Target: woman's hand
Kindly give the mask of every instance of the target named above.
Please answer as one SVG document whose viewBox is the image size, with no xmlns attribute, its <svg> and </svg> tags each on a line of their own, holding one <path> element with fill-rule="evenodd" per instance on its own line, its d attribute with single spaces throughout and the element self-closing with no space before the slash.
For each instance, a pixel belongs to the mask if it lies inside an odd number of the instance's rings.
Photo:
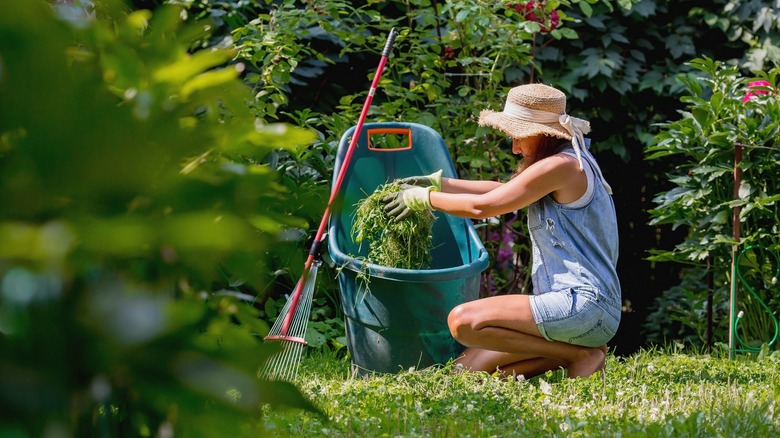
<svg viewBox="0 0 780 438">
<path fill-rule="evenodd" d="M 430 197 L 430 192 L 436 189 L 432 186 L 426 187 L 406 186 L 400 191 L 386 195 L 382 200 L 386 205 L 384 211 L 396 221 L 402 220 L 417 211 L 431 210 Z"/>
<path fill-rule="evenodd" d="M 440 170 L 429 175 L 419 176 L 414 176 L 398 179 L 397 178 L 396 182 L 402 185 L 406 184 L 407 185 L 422 187 L 434 187 L 434 191 L 441 191 L 442 187 L 442 176 L 443 170 Z"/>
</svg>

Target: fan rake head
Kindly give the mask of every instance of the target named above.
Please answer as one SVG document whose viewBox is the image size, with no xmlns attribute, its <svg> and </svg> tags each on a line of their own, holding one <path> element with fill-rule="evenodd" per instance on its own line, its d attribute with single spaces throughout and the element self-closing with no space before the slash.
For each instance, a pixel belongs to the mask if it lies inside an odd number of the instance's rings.
<svg viewBox="0 0 780 438">
<path fill-rule="evenodd" d="M 307 325 L 310 315 L 317 272 L 321 262 L 315 260 L 308 273 L 301 278 L 303 284 L 300 288 L 300 297 L 296 300 L 295 295 L 291 295 L 276 320 L 269 333 L 265 338 L 266 342 L 278 342 L 282 349 L 269 358 L 259 373 L 260 377 L 269 380 L 283 380 L 292 381 L 297 375 L 301 359 L 307 343 L 304 339 Z M 300 287 L 296 287 L 297 292 Z"/>
</svg>

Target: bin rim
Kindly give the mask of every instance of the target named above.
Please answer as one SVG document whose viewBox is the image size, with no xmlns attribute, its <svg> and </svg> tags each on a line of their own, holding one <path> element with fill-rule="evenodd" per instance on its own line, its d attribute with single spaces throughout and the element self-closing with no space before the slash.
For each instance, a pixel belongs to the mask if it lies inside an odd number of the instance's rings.
<svg viewBox="0 0 780 438">
<path fill-rule="evenodd" d="M 448 281 L 462 279 L 481 274 L 489 265 L 489 256 L 471 221 L 465 218 L 459 218 L 465 226 L 468 236 L 469 244 L 476 243 L 474 256 L 471 262 L 457 266 L 446 268 L 417 270 L 396 268 L 371 263 L 344 253 L 338 246 L 336 224 L 340 221 L 333 215 L 329 218 L 328 251 L 334 262 L 343 268 L 355 272 L 363 272 L 372 277 L 382 278 L 390 280 L 413 282 Z M 406 128 L 414 130 L 425 131 L 441 139 L 440 135 L 435 129 L 423 124 L 412 122 L 370 122 L 364 124 L 360 135 L 365 135 L 369 129 L 380 128 Z M 457 177 L 451 159 L 449 166 L 443 169 L 446 176 Z M 353 135 L 357 127 L 352 125 L 343 135 L 341 142 Z M 336 166 L 340 166 L 342 158 L 340 150 L 336 159 Z"/>
<path fill-rule="evenodd" d="M 461 279 L 479 275 L 486 269 L 489 263 L 488 253 L 479 240 L 477 247 L 477 257 L 469 263 L 447 268 L 429 269 L 422 269 L 418 270 L 398 268 L 374 264 L 363 259 L 345 254 L 337 245 L 336 236 L 336 224 L 331 221 L 328 239 L 328 252 L 335 263 L 341 267 L 356 272 L 365 272 L 368 276 L 398 281 L 413 282 L 448 281 Z M 469 239 L 477 238 L 476 233 L 473 227 L 468 227 Z"/>
</svg>

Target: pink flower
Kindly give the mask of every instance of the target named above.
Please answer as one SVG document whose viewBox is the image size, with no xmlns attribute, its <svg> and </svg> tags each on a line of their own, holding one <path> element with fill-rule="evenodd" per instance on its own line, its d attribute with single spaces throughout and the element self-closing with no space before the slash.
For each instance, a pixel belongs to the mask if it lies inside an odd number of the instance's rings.
<svg viewBox="0 0 780 438">
<path fill-rule="evenodd" d="M 767 95 L 769 91 L 761 89 L 756 89 L 756 87 L 771 87 L 770 83 L 762 80 L 763 81 L 756 81 L 748 83 L 748 89 L 743 99 L 743 104 L 750 100 L 755 96 L 762 95 Z"/>
<path fill-rule="evenodd" d="M 557 10 L 553 10 L 551 14 L 550 21 L 550 31 L 556 29 L 560 23 L 560 21 Z"/>
</svg>

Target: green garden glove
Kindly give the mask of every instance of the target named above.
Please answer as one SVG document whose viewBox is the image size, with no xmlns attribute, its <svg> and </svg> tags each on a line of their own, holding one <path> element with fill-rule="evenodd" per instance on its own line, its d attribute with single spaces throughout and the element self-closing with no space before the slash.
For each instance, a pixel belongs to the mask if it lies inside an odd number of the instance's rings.
<svg viewBox="0 0 780 438">
<path fill-rule="evenodd" d="M 430 192 L 436 189 L 432 186 L 425 187 L 411 186 L 406 186 L 409 187 L 400 191 L 389 194 L 381 200 L 387 204 L 384 208 L 385 212 L 397 221 L 404 219 L 416 211 L 431 210 L 430 197 Z"/>
<path fill-rule="evenodd" d="M 442 174 L 443 170 L 440 170 L 429 175 L 419 176 L 414 176 L 403 178 L 396 180 L 396 182 L 403 185 L 404 184 L 421 187 L 433 187 L 433 191 L 441 191 L 442 181 Z"/>
</svg>

